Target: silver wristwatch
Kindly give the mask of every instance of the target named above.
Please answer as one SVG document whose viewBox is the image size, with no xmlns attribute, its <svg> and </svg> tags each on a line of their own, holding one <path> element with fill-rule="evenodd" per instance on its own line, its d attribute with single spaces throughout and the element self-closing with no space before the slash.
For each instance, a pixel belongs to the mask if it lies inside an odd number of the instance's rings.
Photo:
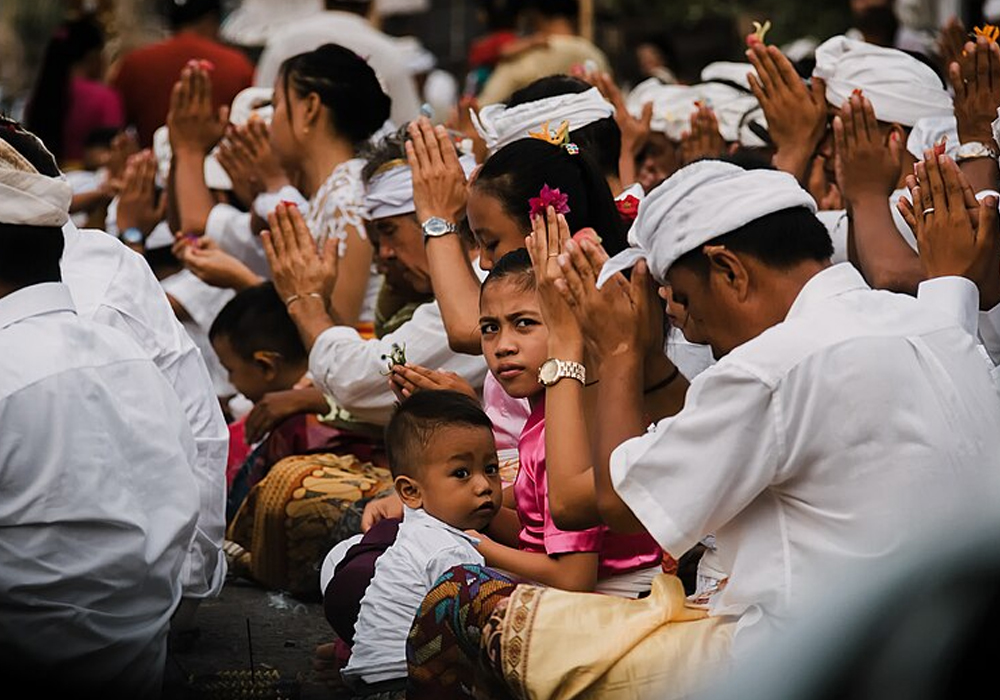
<svg viewBox="0 0 1000 700">
<path fill-rule="evenodd" d="M 549 387 L 555 384 L 564 378 L 570 378 L 580 382 L 582 385 L 586 385 L 586 373 L 585 366 L 578 362 L 561 360 L 553 358 L 549 358 L 539 366 L 538 379 L 539 383 L 545 387 Z"/>
<path fill-rule="evenodd" d="M 980 142 L 967 142 L 961 144 L 957 150 L 955 160 L 959 161 L 977 158 L 991 158 L 996 159 L 1000 154 L 995 144 L 991 144 Z"/>
<path fill-rule="evenodd" d="M 423 235 L 425 239 L 438 237 L 457 232 L 458 228 L 456 224 L 439 217 L 431 217 L 421 224 Z"/>
</svg>

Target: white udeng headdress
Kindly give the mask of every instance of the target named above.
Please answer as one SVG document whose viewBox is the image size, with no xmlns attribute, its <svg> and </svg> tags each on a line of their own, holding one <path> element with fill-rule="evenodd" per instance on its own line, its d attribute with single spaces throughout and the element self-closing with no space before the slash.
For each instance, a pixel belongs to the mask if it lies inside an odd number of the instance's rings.
<svg viewBox="0 0 1000 700">
<path fill-rule="evenodd" d="M 651 191 L 639 207 L 638 215 L 628 234 L 630 247 L 605 263 L 597 281 L 598 289 L 615 274 L 630 268 L 640 260 L 645 259 L 654 278 L 663 283 L 669 269 L 677 259 L 720 235 L 730 232 L 771 213 L 802 206 L 815 214 L 816 202 L 789 173 L 773 170 L 748 170 L 721 161 L 705 160 L 684 167 Z"/>
<path fill-rule="evenodd" d="M 367 219 L 372 220 L 401 215 L 415 212 L 412 171 L 405 158 L 387 162 L 381 171 L 377 172 L 367 184 L 364 201 Z M 475 157 L 464 154 L 459 159 L 467 178 L 476 166 Z"/>
<path fill-rule="evenodd" d="M 838 107 L 849 98 L 854 90 L 859 89 L 872 104 L 877 120 L 912 127 L 918 120 L 929 117 L 945 117 L 953 114 L 952 100 L 933 69 L 903 51 L 880 47 L 843 36 L 836 36 L 824 42 L 816 49 L 816 62 L 813 75 L 826 81 L 826 98 L 829 104 Z"/>
<path fill-rule="evenodd" d="M 506 145 L 529 137 L 529 132 L 537 129 L 538 125 L 546 121 L 557 124 L 568 120 L 570 132 L 585 127 L 601 119 L 612 117 L 615 109 L 595 87 L 580 93 L 563 94 L 525 103 L 509 108 L 503 104 L 493 104 L 482 107 L 477 115 L 474 110 L 470 110 L 473 125 L 484 140 L 491 155 Z"/>
<path fill-rule="evenodd" d="M 72 188 L 64 179 L 42 175 L 20 153 L 4 140 L 0 139 L 0 223 L 13 224 L 41 227 L 61 227 L 68 221 L 70 204 L 72 199 Z"/>
</svg>

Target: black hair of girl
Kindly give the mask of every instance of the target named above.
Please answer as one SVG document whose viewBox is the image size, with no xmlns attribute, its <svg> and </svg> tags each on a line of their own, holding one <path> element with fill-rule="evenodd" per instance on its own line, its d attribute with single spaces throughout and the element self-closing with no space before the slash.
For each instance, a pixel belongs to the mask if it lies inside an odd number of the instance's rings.
<svg viewBox="0 0 1000 700">
<path fill-rule="evenodd" d="M 498 199 L 505 213 L 518 221 L 527 235 L 531 228 L 529 200 L 538 196 L 543 187 L 547 185 L 568 196 L 569 212 L 565 215 L 572 234 L 586 227 L 594 228 L 602 239 L 602 245 L 611 256 L 627 248 L 626 229 L 606 181 L 595 164 L 581 147 L 579 154 L 571 154 L 564 148 L 539 139 L 528 138 L 516 141 L 502 148 L 487 159 L 473 182 L 475 190 Z"/>
<path fill-rule="evenodd" d="M 100 51 L 104 45 L 104 36 L 101 27 L 93 16 L 85 15 L 75 20 L 66 22 L 56 29 L 46 49 L 31 97 L 25 109 L 25 127 L 38 136 L 58 160 L 64 155 L 64 131 L 65 121 L 72 113 L 70 82 L 72 68 L 92 51 Z"/>
<path fill-rule="evenodd" d="M 491 284 L 503 280 L 510 280 L 516 284 L 518 288 L 526 291 L 536 289 L 536 280 L 530 254 L 526 248 L 519 248 L 506 253 L 496 262 L 483 282 L 480 289 L 480 299 L 484 292 Z"/>
<path fill-rule="evenodd" d="M 287 98 L 291 89 L 302 99 L 315 91 L 323 105 L 329 109 L 334 130 L 356 144 L 365 141 L 385 123 L 390 114 L 391 100 L 383 90 L 372 67 L 354 52 L 342 46 L 330 43 L 311 51 L 291 57 L 283 63 L 280 70 L 281 84 L 289 117 L 291 108 Z"/>
<path fill-rule="evenodd" d="M 574 130 L 570 132 L 571 140 L 591 156 L 598 165 L 603 175 L 617 178 L 619 173 L 619 161 L 621 145 L 621 130 L 612 116 L 597 120 L 588 125 Z M 506 103 L 508 109 L 524 104 L 555 96 L 570 94 L 579 94 L 590 90 L 593 86 L 582 79 L 567 75 L 554 75 L 541 78 L 514 92 Z"/>
</svg>

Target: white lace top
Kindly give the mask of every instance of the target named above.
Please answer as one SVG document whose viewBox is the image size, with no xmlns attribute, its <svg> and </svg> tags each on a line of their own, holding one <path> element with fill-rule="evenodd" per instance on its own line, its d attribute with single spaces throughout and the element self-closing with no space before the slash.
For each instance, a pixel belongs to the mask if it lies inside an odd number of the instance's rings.
<svg viewBox="0 0 1000 700">
<path fill-rule="evenodd" d="M 339 254 L 342 258 L 346 253 L 348 229 L 353 228 L 362 239 L 366 239 L 364 220 L 364 187 L 361 174 L 365 161 L 355 158 L 339 164 L 317 190 L 310 200 L 306 222 L 321 248 L 331 236 L 339 241 Z M 383 277 L 377 273 L 373 265 L 359 320 L 363 322 L 373 322 L 375 317 L 375 305 Z"/>
</svg>

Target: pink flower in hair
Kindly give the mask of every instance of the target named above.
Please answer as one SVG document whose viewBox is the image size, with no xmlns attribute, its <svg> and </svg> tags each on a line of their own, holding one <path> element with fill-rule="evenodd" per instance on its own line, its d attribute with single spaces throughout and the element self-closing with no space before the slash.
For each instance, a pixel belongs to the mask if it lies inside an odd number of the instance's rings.
<svg viewBox="0 0 1000 700">
<path fill-rule="evenodd" d="M 568 194 L 564 194 L 557 188 L 551 188 L 546 183 L 540 192 L 538 197 L 529 198 L 530 212 L 530 218 L 533 219 L 538 215 L 545 215 L 548 206 L 552 206 L 557 214 L 565 214 L 571 211 L 568 205 Z"/>
</svg>

